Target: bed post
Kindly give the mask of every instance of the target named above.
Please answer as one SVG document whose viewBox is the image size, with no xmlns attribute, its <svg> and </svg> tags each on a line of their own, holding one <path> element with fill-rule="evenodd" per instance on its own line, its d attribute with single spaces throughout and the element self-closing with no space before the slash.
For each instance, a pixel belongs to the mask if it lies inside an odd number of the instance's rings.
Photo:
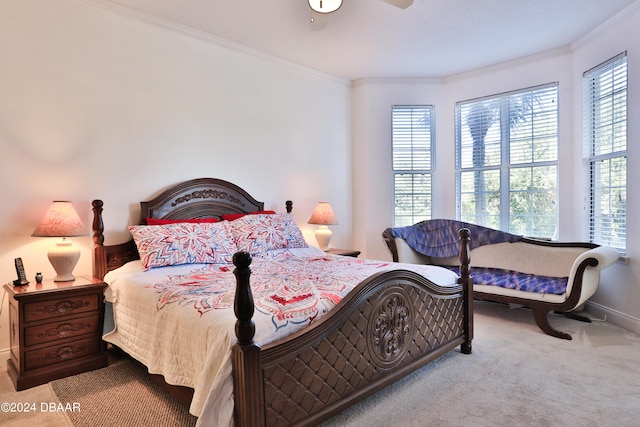
<svg viewBox="0 0 640 427">
<path fill-rule="evenodd" d="M 460 253 L 459 257 L 460 263 L 460 276 L 458 283 L 463 285 L 464 301 L 464 325 L 466 340 L 461 346 L 462 353 L 469 354 L 472 352 L 473 326 L 473 281 L 470 275 L 470 230 L 466 228 L 459 229 Z"/>
<path fill-rule="evenodd" d="M 104 245 L 104 226 L 102 218 L 103 205 L 103 201 L 97 199 L 92 201 L 93 219 L 92 227 L 93 233 L 93 277 L 100 279 L 103 279 L 107 271 L 106 258 L 106 251 Z"/>
<path fill-rule="evenodd" d="M 233 272 L 236 277 L 236 291 L 234 305 L 234 310 L 236 317 L 235 331 L 238 342 L 232 347 L 232 354 L 234 385 L 235 414 L 235 425 L 239 427 L 265 426 L 263 380 L 261 362 L 260 347 L 254 342 L 255 326 L 253 319 L 254 304 L 250 286 L 250 279 L 251 270 L 249 266 L 252 260 L 249 253 L 242 251 L 234 254 L 233 262 L 236 267 Z"/>
<path fill-rule="evenodd" d="M 285 203 L 287 213 L 291 213 L 292 212 L 292 208 L 293 202 L 291 200 L 287 200 Z"/>
</svg>

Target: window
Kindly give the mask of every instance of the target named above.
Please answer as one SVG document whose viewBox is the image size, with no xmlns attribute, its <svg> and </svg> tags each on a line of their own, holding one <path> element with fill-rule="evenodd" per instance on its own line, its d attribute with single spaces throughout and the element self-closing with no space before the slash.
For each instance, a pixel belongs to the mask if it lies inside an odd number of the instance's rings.
<svg viewBox="0 0 640 427">
<path fill-rule="evenodd" d="M 434 123 L 434 106 L 392 106 L 392 147 L 394 206 L 394 227 L 411 225 L 423 220 L 431 219 L 432 207 L 432 155 Z"/>
<path fill-rule="evenodd" d="M 456 162 L 457 216 L 460 220 L 523 235 L 544 238 L 556 238 L 557 216 L 558 136 L 558 84 L 554 83 L 523 90 L 457 103 L 455 123 L 456 137 Z"/>
<path fill-rule="evenodd" d="M 617 249 L 622 253 L 626 254 L 626 184 L 627 148 L 627 60 L 625 52 L 583 74 L 583 136 L 585 152 L 585 169 L 587 173 L 588 215 L 587 228 L 588 237 L 591 242 L 611 246 Z"/>
</svg>

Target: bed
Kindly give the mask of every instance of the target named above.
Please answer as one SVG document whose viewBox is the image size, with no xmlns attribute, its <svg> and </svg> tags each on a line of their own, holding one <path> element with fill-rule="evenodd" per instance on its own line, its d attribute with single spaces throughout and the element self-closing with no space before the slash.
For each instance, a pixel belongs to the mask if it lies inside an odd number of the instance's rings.
<svg viewBox="0 0 640 427">
<path fill-rule="evenodd" d="M 165 190 L 151 200 L 140 203 L 141 212 L 139 225 L 128 226 L 134 238 L 122 244 L 104 245 L 103 201 L 93 200 L 93 275 L 109 283 L 104 295 L 115 325 L 103 338 L 145 365 L 151 374 L 160 374 L 174 394 L 190 399 L 190 412 L 197 416 L 199 425 L 275 426 L 316 425 L 460 345 L 461 353 L 471 354 L 473 333 L 472 281 L 469 275 L 469 231 L 460 230 L 460 275 L 439 268 L 331 255 L 300 242 L 301 233 L 293 220 L 291 201 L 286 203 L 286 213 L 264 212 L 264 205 L 239 186 L 220 179 L 202 178 L 180 183 Z M 190 247 L 176 255 L 175 229 L 188 234 L 194 231 L 219 234 L 205 234 L 217 249 Z M 252 227 L 277 224 L 279 238 L 266 243 Z M 162 246 L 163 257 L 154 256 L 158 247 L 144 245 L 150 232 L 156 243 L 171 235 L 173 252 Z M 223 230 L 230 230 L 236 246 L 225 247 Z"/>
</svg>

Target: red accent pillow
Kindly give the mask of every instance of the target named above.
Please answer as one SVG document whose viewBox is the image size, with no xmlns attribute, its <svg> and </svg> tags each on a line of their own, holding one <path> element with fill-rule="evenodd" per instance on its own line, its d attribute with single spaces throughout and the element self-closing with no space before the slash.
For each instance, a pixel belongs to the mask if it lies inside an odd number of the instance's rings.
<svg viewBox="0 0 640 427">
<path fill-rule="evenodd" d="M 217 218 L 206 218 L 184 219 L 180 219 L 176 220 L 172 219 L 147 218 L 146 218 L 147 225 L 162 225 L 180 223 L 215 223 L 221 221 Z"/>
<path fill-rule="evenodd" d="M 257 211 L 246 213 L 239 213 L 225 214 L 221 215 L 222 220 L 232 221 L 240 218 L 245 216 L 246 215 L 268 214 L 274 214 L 277 212 L 270 210 L 266 210 L 264 211 Z"/>
</svg>

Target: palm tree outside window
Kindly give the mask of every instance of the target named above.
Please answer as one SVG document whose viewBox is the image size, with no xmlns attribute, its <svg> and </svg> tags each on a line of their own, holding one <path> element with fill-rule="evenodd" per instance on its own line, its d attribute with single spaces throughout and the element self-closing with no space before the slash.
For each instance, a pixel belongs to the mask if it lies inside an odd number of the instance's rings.
<svg viewBox="0 0 640 427">
<path fill-rule="evenodd" d="M 457 216 L 460 220 L 527 236 L 552 239 L 557 237 L 558 119 L 558 83 L 553 83 L 521 90 L 457 103 L 455 111 L 456 151 L 456 182 Z"/>
</svg>

